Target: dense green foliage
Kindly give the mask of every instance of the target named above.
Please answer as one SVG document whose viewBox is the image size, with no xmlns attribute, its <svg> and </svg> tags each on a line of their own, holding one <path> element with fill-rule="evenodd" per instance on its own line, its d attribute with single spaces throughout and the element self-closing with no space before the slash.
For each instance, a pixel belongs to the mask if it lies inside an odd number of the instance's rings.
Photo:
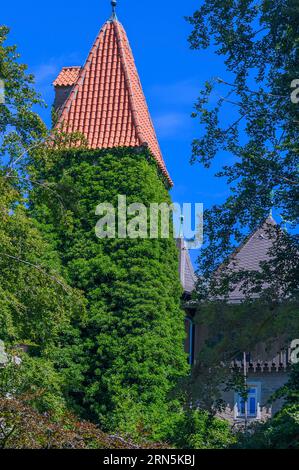
<svg viewBox="0 0 299 470">
<path fill-rule="evenodd" d="M 1 241 L 0 260 L 1 274 L 0 317 L 1 339 L 10 344 L 23 342 L 27 340 L 40 346 L 44 347 L 56 341 L 61 331 L 69 325 L 71 317 L 80 316 L 84 311 L 84 301 L 79 299 L 79 295 L 67 285 L 60 273 L 60 263 L 58 258 L 42 237 L 34 223 L 28 216 L 28 211 L 25 207 L 19 192 L 11 186 L 11 180 L 7 180 L 4 176 L 0 176 L 0 203 L 1 207 L 0 222 L 0 237 Z"/>
<path fill-rule="evenodd" d="M 117 209 L 118 195 L 127 195 L 127 204 L 139 202 L 148 207 L 150 203 L 170 203 L 169 195 L 158 175 L 156 165 L 147 149 L 116 149 L 107 151 L 70 150 L 37 152 L 31 168 L 32 178 L 44 181 L 61 196 L 57 198 L 35 186 L 31 195 L 32 212 L 58 253 L 72 285 L 84 291 L 88 304 L 88 321 L 81 331 L 85 352 L 84 366 L 85 370 L 81 393 L 76 395 L 77 401 L 88 414 L 108 429 L 116 429 L 133 435 L 139 432 L 160 438 L 165 431 L 171 407 L 175 406 L 175 402 L 168 403 L 168 395 L 178 379 L 188 371 L 186 357 L 183 351 L 184 325 L 184 314 L 180 308 L 180 298 L 182 291 L 178 275 L 178 254 L 173 238 L 165 239 L 120 239 L 97 239 L 94 229 L 99 218 L 95 213 L 98 203 L 109 202 Z"/>
<path fill-rule="evenodd" d="M 66 411 L 66 405 L 62 391 L 62 378 L 55 370 L 51 361 L 41 357 L 32 357 L 28 354 L 24 354 L 21 349 L 16 349 L 7 354 L 8 361 L 4 367 L 0 367 L 0 395 L 3 399 L 8 396 L 18 399 L 27 395 L 27 404 L 40 413 L 50 413 L 53 417 L 58 418 L 62 416 Z"/>
<path fill-rule="evenodd" d="M 0 318 L 1 338 L 8 346 L 26 341 L 37 346 L 40 352 L 51 345 L 56 344 L 62 330 L 66 330 L 70 324 L 70 318 L 80 317 L 84 311 L 84 302 L 80 297 L 79 293 L 70 288 L 62 277 L 60 260 L 39 231 L 34 221 L 29 218 L 25 191 L 28 186 L 27 176 L 23 171 L 28 155 L 28 151 L 32 146 L 39 145 L 46 133 L 44 124 L 32 109 L 34 105 L 42 103 L 33 86 L 33 76 L 26 74 L 27 67 L 19 62 L 16 47 L 4 44 L 9 30 L 3 25 L 0 29 L 0 75 L 5 87 L 4 103 L 0 104 L 0 236 L 1 243 L 0 256 L 1 277 L 0 296 Z M 49 190 L 41 185 L 45 191 Z"/>
</svg>

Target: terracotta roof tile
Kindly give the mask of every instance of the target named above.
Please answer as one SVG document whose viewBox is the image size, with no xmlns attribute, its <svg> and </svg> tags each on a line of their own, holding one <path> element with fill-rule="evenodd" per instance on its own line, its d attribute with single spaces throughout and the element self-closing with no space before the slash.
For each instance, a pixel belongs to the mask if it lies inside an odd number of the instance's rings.
<svg viewBox="0 0 299 470">
<path fill-rule="evenodd" d="M 73 66 L 71 67 L 63 67 L 63 68 L 60 73 L 56 79 L 53 83 L 54 87 L 61 86 L 72 86 L 76 83 L 79 76 L 81 70 L 81 66 Z"/>
<path fill-rule="evenodd" d="M 123 27 L 115 18 L 105 23 L 98 36 L 91 50 L 83 68 L 74 67 L 64 68 L 55 81 L 53 86 L 60 86 L 75 85 L 62 109 L 57 126 L 62 126 L 69 132 L 80 131 L 85 135 L 91 148 L 109 148 L 123 146 L 133 147 L 147 144 L 154 156 L 160 168 L 170 184 L 172 183 L 164 162 L 149 112 L 127 36 Z"/>
</svg>

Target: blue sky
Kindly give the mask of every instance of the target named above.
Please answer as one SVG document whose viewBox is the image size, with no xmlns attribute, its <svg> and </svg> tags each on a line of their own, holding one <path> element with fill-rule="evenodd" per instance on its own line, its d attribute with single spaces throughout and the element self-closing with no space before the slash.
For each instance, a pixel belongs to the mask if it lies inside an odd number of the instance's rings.
<svg viewBox="0 0 299 470">
<path fill-rule="evenodd" d="M 197 121 L 190 117 L 194 103 L 205 81 L 214 76 L 227 78 L 222 58 L 209 51 L 190 51 L 187 39 L 192 27 L 183 18 L 193 13 L 200 1 L 182 0 L 118 0 L 117 15 L 127 32 L 166 164 L 175 184 L 171 194 L 175 202 L 201 202 L 206 207 L 222 201 L 229 193 L 225 182 L 213 176 L 215 169 L 206 170 L 198 164 L 191 166 L 189 162 L 192 139 L 202 132 Z M 88 0 L 84 2 L 76 0 L 52 0 L 48 3 L 32 0 L 23 1 L 14 0 L 13 5 L 9 2 L 3 2 L 1 9 L 1 23 L 11 27 L 10 42 L 17 44 L 23 62 L 29 64 L 29 70 L 36 75 L 36 86 L 49 106 L 47 110 L 41 111 L 42 116 L 50 126 L 50 106 L 53 101 L 52 83 L 63 66 L 82 65 L 100 28 L 111 14 L 110 0 Z M 217 160 L 224 163 L 230 157 L 221 154 Z M 195 259 L 197 253 L 193 253 L 191 258 Z"/>
</svg>

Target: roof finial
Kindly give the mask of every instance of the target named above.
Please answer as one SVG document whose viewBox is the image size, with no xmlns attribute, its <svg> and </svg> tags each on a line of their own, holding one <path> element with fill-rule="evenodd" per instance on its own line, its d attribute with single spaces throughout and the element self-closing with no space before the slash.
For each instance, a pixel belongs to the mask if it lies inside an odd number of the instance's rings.
<svg viewBox="0 0 299 470">
<path fill-rule="evenodd" d="M 117 2 L 116 0 L 112 0 L 111 2 L 112 8 L 112 19 L 116 19 L 116 10 Z"/>
</svg>

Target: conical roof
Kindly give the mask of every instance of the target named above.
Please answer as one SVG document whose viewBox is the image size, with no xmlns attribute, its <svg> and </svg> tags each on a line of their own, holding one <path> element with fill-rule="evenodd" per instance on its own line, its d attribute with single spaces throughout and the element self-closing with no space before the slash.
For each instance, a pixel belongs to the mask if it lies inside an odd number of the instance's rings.
<svg viewBox="0 0 299 470">
<path fill-rule="evenodd" d="M 90 148 L 137 147 L 147 145 L 156 159 L 159 167 L 170 185 L 173 185 L 164 162 L 142 88 L 126 32 L 120 22 L 113 16 L 101 29 L 92 47 L 85 64 L 82 68 L 74 67 L 63 68 L 54 83 L 55 88 L 72 87 L 68 96 L 60 111 L 57 126 L 61 126 L 67 132 L 79 132 L 86 136 Z"/>
</svg>

